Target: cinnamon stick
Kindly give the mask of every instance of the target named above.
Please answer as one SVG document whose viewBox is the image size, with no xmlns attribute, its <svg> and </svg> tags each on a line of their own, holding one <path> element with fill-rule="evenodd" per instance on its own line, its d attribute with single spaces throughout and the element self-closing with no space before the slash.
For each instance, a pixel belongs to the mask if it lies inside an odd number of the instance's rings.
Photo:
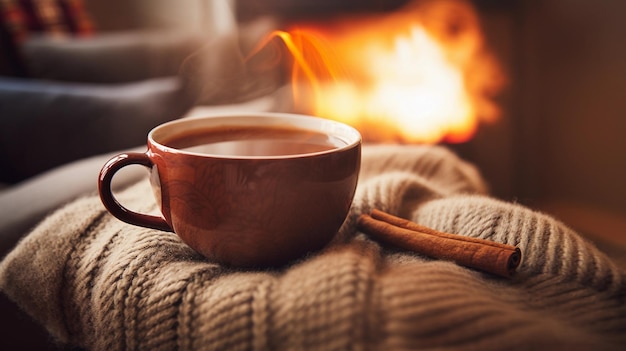
<svg viewBox="0 0 626 351">
<path fill-rule="evenodd" d="M 507 278 L 512 276 L 521 261 L 521 252 L 518 247 L 482 239 L 467 237 L 455 234 L 441 232 L 392 215 L 379 210 L 373 210 L 370 215 L 364 214 L 359 217 L 357 224 L 359 229 L 376 240 L 385 244 L 412 251 L 434 258 L 454 261 L 458 264 Z"/>
</svg>

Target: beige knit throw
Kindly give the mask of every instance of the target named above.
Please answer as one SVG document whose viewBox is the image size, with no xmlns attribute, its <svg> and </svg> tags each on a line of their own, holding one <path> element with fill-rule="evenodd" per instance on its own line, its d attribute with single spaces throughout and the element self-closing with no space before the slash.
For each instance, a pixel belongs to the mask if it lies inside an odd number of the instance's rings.
<svg viewBox="0 0 626 351">
<path fill-rule="evenodd" d="M 21 242 L 0 264 L 0 287 L 60 341 L 92 350 L 433 350 L 623 350 L 626 344 L 626 275 L 604 255 L 563 224 L 550 217 L 521 206 L 488 198 L 484 184 L 476 170 L 442 147 L 415 146 L 378 146 L 364 148 L 362 172 L 351 215 L 330 247 L 281 270 L 251 271 L 228 269 L 199 257 L 173 234 L 126 225 L 108 214 L 96 196 L 80 199 L 51 215 Z M 513 280 L 502 279 L 444 261 L 434 260 L 398 250 L 384 249 L 355 230 L 355 216 L 374 207 L 447 232 L 517 245 L 525 257 Z M 153 210 L 155 205 L 147 180 L 140 182 L 119 195 L 120 201 L 137 210 Z"/>
</svg>

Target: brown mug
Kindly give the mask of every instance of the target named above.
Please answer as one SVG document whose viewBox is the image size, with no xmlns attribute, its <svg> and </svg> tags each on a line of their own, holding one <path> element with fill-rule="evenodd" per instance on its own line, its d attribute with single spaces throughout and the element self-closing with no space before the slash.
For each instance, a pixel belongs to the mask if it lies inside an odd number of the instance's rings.
<svg viewBox="0 0 626 351">
<path fill-rule="evenodd" d="M 99 179 L 99 191 L 102 202 L 110 213 L 121 220 L 134 225 L 174 232 L 189 246 L 209 259 L 225 264 L 242 267 L 262 266 L 279 266 L 325 246 L 333 237 L 347 216 L 356 188 L 361 158 L 361 136 L 355 129 L 339 122 L 310 116 L 278 113 L 252 113 L 209 116 L 176 120 L 158 126 L 148 133 L 146 153 L 123 153 L 112 158 L 102 168 Z M 150 183 L 163 217 L 138 213 L 126 208 L 116 200 L 111 191 L 111 182 L 114 175 L 120 168 L 137 163 L 151 169 Z"/>
</svg>

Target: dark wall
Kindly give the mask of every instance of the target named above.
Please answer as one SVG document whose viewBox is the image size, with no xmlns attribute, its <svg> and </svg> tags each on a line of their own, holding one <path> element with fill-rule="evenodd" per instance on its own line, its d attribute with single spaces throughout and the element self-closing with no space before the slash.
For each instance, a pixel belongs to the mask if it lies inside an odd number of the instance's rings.
<svg viewBox="0 0 626 351">
<path fill-rule="evenodd" d="M 626 1 L 549 0 L 523 2 L 519 32 L 519 57 L 517 77 L 519 86 L 518 115 L 523 133 L 520 137 L 518 150 L 525 155 L 520 164 L 526 171 L 519 183 L 521 193 L 550 207 L 570 206 L 603 211 L 625 219 L 626 213 L 626 43 L 623 36 L 626 32 Z"/>
</svg>

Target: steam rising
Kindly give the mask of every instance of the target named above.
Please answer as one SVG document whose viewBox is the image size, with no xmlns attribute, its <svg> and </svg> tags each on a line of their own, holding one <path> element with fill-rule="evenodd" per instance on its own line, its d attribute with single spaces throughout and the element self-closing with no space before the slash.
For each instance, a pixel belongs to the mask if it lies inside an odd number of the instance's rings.
<svg viewBox="0 0 626 351">
<path fill-rule="evenodd" d="M 261 19 L 248 26 L 238 26 L 231 8 L 228 8 L 227 2 L 217 1 L 212 3 L 219 3 L 222 8 L 215 9 L 217 24 L 217 28 L 203 47 L 185 59 L 181 66 L 180 73 L 187 90 L 195 96 L 197 104 L 227 104 L 245 101 L 271 93 L 284 83 L 282 71 L 278 61 L 279 49 L 275 46 L 269 46 L 250 54 L 256 44 L 273 28 L 274 24 L 270 19 Z"/>
</svg>

